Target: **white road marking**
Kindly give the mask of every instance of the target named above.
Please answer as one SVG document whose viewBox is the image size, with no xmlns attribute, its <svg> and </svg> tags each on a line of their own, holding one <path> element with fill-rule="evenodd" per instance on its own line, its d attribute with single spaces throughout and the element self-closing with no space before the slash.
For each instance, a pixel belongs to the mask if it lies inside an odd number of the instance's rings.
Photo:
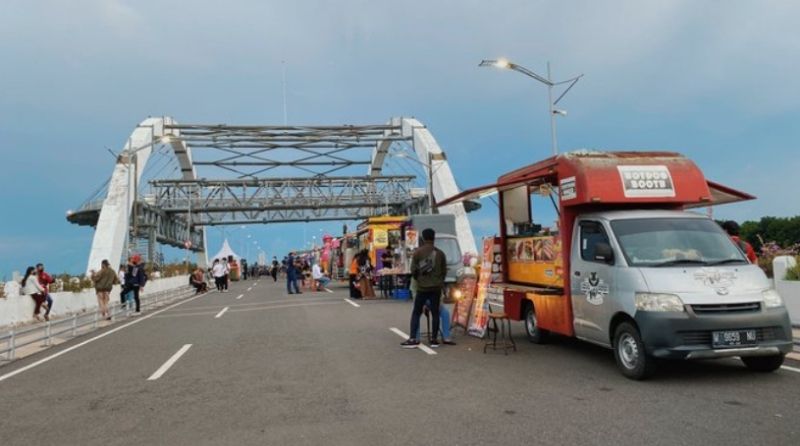
<svg viewBox="0 0 800 446">
<path fill-rule="evenodd" d="M 329 293 L 333 293 L 333 291 L 327 288 L 324 288 L 325 291 Z"/>
<path fill-rule="evenodd" d="M 228 311 L 233 312 L 248 312 L 266 310 L 300 307 L 323 305 L 339 305 L 342 303 L 338 301 L 327 301 L 323 302 L 307 302 L 295 304 L 273 305 L 263 306 L 263 303 L 259 306 L 247 308 L 233 307 Z M 213 312 L 195 312 L 191 313 L 179 313 L 163 315 L 157 317 L 160 318 L 192 317 L 197 316 L 206 316 L 216 314 Z"/>
<path fill-rule="evenodd" d="M 38 366 L 58 357 L 111 334 L 138 323 L 183 304 L 194 300 L 205 295 L 199 295 L 177 303 L 132 321 L 75 345 L 65 349 L 25 366 L 1 376 L 0 377 L 0 382 Z"/>
<path fill-rule="evenodd" d="M 225 306 L 220 312 L 215 315 L 215 318 L 220 318 L 224 313 L 228 311 L 229 307 Z"/>
<path fill-rule="evenodd" d="M 798 368 L 787 366 L 781 366 L 781 370 L 782 369 L 798 373 L 800 373 L 800 368 Z"/>
<path fill-rule="evenodd" d="M 247 289 L 246 292 L 250 292 L 252 289 L 252 287 L 251 287 Z"/>
<path fill-rule="evenodd" d="M 350 299 L 346 298 L 343 299 L 343 300 L 353 306 L 359 309 L 360 305 Z"/>
<path fill-rule="evenodd" d="M 157 380 L 177 362 L 183 354 L 185 354 L 192 346 L 192 344 L 186 344 L 180 349 L 171 357 L 157 370 L 147 379 L 150 381 Z"/>
<path fill-rule="evenodd" d="M 243 296 L 243 294 L 241 294 L 237 296 L 236 299 L 238 300 L 242 298 Z"/>
<path fill-rule="evenodd" d="M 437 354 L 434 350 L 427 346 L 421 343 L 417 346 L 418 349 L 423 351 L 429 355 L 437 355 Z M 391 327 L 390 330 L 391 331 L 398 335 L 402 338 L 407 339 L 410 337 L 402 331 L 394 327 Z"/>
</svg>

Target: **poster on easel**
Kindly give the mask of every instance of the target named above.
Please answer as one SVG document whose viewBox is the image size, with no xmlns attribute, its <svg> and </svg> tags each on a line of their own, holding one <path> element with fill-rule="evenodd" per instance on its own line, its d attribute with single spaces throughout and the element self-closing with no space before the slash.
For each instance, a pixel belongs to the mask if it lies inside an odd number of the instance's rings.
<svg viewBox="0 0 800 446">
<path fill-rule="evenodd" d="M 452 319 L 452 325 L 455 327 L 461 327 L 466 331 L 468 328 L 469 320 L 473 302 L 475 295 L 475 291 L 477 284 L 477 279 L 474 274 L 459 279 L 459 283 L 458 286 L 461 291 L 462 299 L 457 300 L 455 304 Z"/>
<path fill-rule="evenodd" d="M 472 306 L 472 310 L 469 317 L 468 334 L 476 337 L 483 338 L 486 332 L 488 321 L 489 310 L 488 303 L 486 299 L 487 290 L 491 283 L 493 258 L 494 238 L 490 237 L 483 240 L 483 255 L 480 274 L 477 289 L 477 293 Z"/>
</svg>

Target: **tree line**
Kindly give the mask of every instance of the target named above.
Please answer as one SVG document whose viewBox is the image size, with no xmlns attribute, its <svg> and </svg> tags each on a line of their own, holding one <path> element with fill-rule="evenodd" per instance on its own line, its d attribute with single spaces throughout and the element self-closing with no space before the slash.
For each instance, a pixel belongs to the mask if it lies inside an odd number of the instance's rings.
<svg viewBox="0 0 800 446">
<path fill-rule="evenodd" d="M 774 217 L 766 216 L 757 221 L 747 221 L 740 223 L 740 236 L 754 246 L 758 253 L 763 243 L 774 242 L 784 248 L 789 248 L 794 246 L 800 244 L 800 216 L 788 217 Z"/>
</svg>

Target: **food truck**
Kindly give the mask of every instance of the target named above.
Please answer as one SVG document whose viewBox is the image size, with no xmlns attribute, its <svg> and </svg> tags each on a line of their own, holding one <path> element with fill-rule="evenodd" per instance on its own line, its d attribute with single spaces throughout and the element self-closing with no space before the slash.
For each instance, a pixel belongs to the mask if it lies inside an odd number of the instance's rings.
<svg viewBox="0 0 800 446">
<path fill-rule="evenodd" d="M 380 260 L 384 250 L 390 247 L 396 248 L 399 244 L 401 239 L 401 227 L 406 221 L 408 217 L 402 216 L 383 216 L 368 218 L 357 226 L 357 241 L 358 250 L 366 249 L 369 254 L 371 263 L 375 269 L 379 269 L 383 266 Z"/>
<path fill-rule="evenodd" d="M 741 250 L 706 213 L 694 213 L 690 209 L 751 199 L 755 197 L 707 180 L 695 163 L 675 152 L 614 152 L 578 151 L 552 157 L 501 176 L 495 184 L 469 190 L 441 202 L 440 206 L 497 193 L 499 200 L 503 271 L 502 287 L 504 310 L 510 318 L 523 321 L 530 341 L 544 343 L 550 334 L 571 336 L 612 349 L 620 372 L 631 379 L 644 379 L 655 371 L 656 359 L 700 359 L 738 357 L 752 370 L 768 372 L 778 369 L 793 345 L 789 316 L 780 296 L 759 266 L 750 264 Z M 548 198 L 558 219 L 553 227 L 545 228 L 535 221 L 530 200 L 535 196 Z"/>
</svg>

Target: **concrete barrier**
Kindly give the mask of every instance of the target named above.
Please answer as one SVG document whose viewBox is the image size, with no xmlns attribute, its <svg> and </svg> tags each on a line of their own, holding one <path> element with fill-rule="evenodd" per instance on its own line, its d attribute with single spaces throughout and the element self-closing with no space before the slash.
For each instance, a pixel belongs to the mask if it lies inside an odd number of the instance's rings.
<svg viewBox="0 0 800 446">
<path fill-rule="evenodd" d="M 800 281 L 796 281 L 784 280 L 787 269 L 794 267 L 797 264 L 795 258 L 790 256 L 778 256 L 773 261 L 774 283 L 775 288 L 782 297 L 789 312 L 791 320 L 793 325 L 800 327 Z"/>
<path fill-rule="evenodd" d="M 29 295 L 19 295 L 19 285 L 13 282 L 5 284 L 6 298 L 0 298 L 0 327 L 15 326 L 33 321 L 34 301 Z M 65 292 L 51 293 L 54 302 L 50 317 L 58 317 L 96 310 L 98 306 L 95 289 L 88 289 L 78 292 Z M 149 294 L 178 288 L 188 285 L 188 275 L 159 279 L 155 279 L 148 281 L 144 290 L 140 295 L 145 296 Z M 119 299 L 120 285 L 115 285 L 111 293 L 111 302 Z"/>
</svg>

